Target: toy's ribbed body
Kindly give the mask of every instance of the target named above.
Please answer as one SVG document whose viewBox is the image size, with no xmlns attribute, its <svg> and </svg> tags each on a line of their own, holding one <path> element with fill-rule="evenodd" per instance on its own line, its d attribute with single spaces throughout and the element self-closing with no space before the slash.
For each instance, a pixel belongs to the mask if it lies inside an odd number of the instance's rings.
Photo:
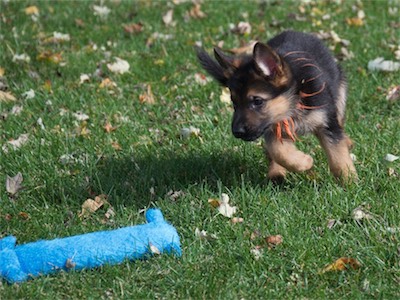
<svg viewBox="0 0 400 300">
<path fill-rule="evenodd" d="M 51 240 L 46 240 L 15 246 L 16 238 L 12 236 L 6 237 L 0 240 L 0 275 L 10 283 L 23 281 L 32 276 L 51 273 L 60 270 L 76 269 L 77 270 L 96 267 L 106 264 L 118 264 L 127 259 L 131 260 L 142 258 L 152 254 L 150 247 L 155 247 L 161 252 L 173 253 L 179 257 L 181 254 L 179 237 L 174 227 L 165 221 L 160 211 L 156 209 L 149 209 L 146 214 L 147 224 L 121 228 L 116 230 L 95 232 L 81 235 Z"/>
</svg>

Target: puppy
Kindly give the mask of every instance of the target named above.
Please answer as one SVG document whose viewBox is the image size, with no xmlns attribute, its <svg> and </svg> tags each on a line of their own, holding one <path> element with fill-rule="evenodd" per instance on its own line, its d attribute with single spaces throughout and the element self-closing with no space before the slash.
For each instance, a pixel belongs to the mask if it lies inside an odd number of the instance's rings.
<svg viewBox="0 0 400 300">
<path fill-rule="evenodd" d="M 312 35 L 293 31 L 286 31 L 271 39 L 265 44 L 259 42 L 255 44 L 252 55 L 234 57 L 226 55 L 219 49 L 214 49 L 215 61 L 202 49 L 197 49 L 197 56 L 203 68 L 222 85 L 229 88 L 234 109 L 232 124 L 232 135 L 245 141 L 252 141 L 264 136 L 266 154 L 270 161 L 268 174 L 268 178 L 276 182 L 281 182 L 288 171 L 301 172 L 312 169 L 314 159 L 296 148 L 295 143 L 297 136 L 312 133 L 317 137 L 328 158 L 329 167 L 334 176 L 347 182 L 357 179 L 357 174 L 350 155 L 351 141 L 344 131 L 346 96 L 346 82 L 344 74 L 328 50 L 318 38 Z"/>
</svg>

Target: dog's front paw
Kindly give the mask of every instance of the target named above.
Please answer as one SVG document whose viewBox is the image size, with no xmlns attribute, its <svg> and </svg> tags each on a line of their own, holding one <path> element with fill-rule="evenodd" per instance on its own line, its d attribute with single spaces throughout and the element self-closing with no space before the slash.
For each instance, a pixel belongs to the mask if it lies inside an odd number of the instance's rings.
<svg viewBox="0 0 400 300">
<path fill-rule="evenodd" d="M 312 168 L 313 164 L 313 158 L 309 155 L 303 153 L 303 152 L 298 151 L 296 152 L 291 154 L 290 157 L 285 160 L 283 160 L 279 161 L 280 164 L 290 171 L 295 172 L 303 172 L 308 170 Z"/>
<path fill-rule="evenodd" d="M 312 168 L 313 166 L 313 158 L 309 155 L 302 153 L 300 157 L 299 158 L 297 166 L 295 171 L 299 172 L 303 172 L 308 170 Z"/>
</svg>

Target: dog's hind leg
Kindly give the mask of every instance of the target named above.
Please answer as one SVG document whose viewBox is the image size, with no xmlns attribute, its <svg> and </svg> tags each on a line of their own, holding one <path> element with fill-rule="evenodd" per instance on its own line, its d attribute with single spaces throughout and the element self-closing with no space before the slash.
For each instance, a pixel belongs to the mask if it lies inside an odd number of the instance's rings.
<svg viewBox="0 0 400 300">
<path fill-rule="evenodd" d="M 348 136 L 347 136 L 341 128 L 339 133 L 334 134 L 335 138 L 332 137 L 333 133 L 326 129 L 318 131 L 317 136 L 321 145 L 326 153 L 327 154 L 329 166 L 331 171 L 334 176 L 341 179 L 345 183 L 349 183 L 358 179 L 356 170 L 350 155 L 350 150 L 352 146 L 352 142 Z"/>
</svg>

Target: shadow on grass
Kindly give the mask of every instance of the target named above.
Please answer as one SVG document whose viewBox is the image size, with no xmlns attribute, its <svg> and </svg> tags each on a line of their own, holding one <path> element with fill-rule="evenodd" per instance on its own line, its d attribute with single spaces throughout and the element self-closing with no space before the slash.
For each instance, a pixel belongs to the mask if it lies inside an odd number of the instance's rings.
<svg viewBox="0 0 400 300">
<path fill-rule="evenodd" d="M 154 154 L 141 154 L 131 157 L 104 159 L 98 163 L 92 179 L 92 185 L 95 192 L 109 194 L 114 198 L 124 199 L 123 204 L 134 204 L 139 207 L 147 206 L 150 202 L 166 197 L 168 191 L 186 190 L 193 185 L 200 185 L 216 193 L 221 185 L 229 188 L 234 188 L 239 186 L 244 182 L 254 185 L 266 185 L 266 162 L 257 157 L 257 159 L 251 159 L 236 152 L 221 152 L 214 153 L 186 153 L 166 152 Z"/>
</svg>

